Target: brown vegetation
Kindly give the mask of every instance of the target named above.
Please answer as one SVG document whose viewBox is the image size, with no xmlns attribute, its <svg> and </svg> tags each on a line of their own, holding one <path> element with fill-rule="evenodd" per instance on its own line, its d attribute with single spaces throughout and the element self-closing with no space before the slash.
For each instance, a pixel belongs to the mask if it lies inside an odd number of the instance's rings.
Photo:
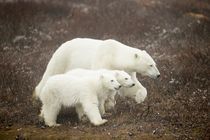
<svg viewBox="0 0 210 140">
<path fill-rule="evenodd" d="M 184 0 L 180 1 L 172 0 L 156 0 L 152 1 L 142 0 L 72 0 L 51 1 L 47 0 L 41 1 L 36 3 L 28 0 L 9 3 L 3 2 L 0 3 L 0 139 L 70 139 L 68 138 L 77 139 L 81 138 L 88 139 L 108 139 L 112 138 L 119 139 L 139 138 L 146 139 L 209 139 L 210 135 L 209 113 L 210 103 L 209 87 L 210 67 L 210 3 L 206 0 Z M 116 110 L 112 112 L 112 115 L 107 117 L 109 121 L 105 126 L 95 127 L 87 123 L 82 123 L 78 121 L 76 114 L 73 109 L 63 109 L 58 118 L 58 122 L 64 125 L 58 128 L 47 128 L 38 118 L 41 102 L 32 100 L 33 90 L 40 80 L 45 70 L 46 66 L 54 51 L 58 48 L 61 43 L 76 37 L 84 37 L 102 39 L 112 38 L 122 42 L 125 44 L 148 51 L 156 61 L 161 74 L 161 78 L 157 80 L 152 79 L 138 75 L 139 80 L 148 89 L 148 96 L 144 103 L 137 105 L 131 99 L 123 99 L 117 98 Z"/>
</svg>

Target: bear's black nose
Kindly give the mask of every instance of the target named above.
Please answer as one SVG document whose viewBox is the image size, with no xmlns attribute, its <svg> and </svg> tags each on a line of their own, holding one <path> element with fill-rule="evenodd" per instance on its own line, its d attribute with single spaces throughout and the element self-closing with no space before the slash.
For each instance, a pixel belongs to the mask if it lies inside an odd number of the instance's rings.
<svg viewBox="0 0 210 140">
<path fill-rule="evenodd" d="M 135 83 L 133 83 L 132 86 L 135 86 Z"/>
<path fill-rule="evenodd" d="M 157 75 L 157 78 L 161 77 L 160 76 L 160 75 L 161 74 Z"/>
<path fill-rule="evenodd" d="M 119 89 L 120 88 L 123 86 L 119 85 Z"/>
</svg>

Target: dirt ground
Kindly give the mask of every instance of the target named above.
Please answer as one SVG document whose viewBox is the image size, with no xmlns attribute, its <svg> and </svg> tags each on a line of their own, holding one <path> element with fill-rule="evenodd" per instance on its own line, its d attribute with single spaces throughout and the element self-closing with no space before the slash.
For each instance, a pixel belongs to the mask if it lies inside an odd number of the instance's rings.
<svg viewBox="0 0 210 140">
<path fill-rule="evenodd" d="M 131 139 L 186 139 L 201 140 L 210 138 L 210 82 L 210 4 L 209 0 L 98 0 L 35 0 L 37 1 L 0 0 L 0 140 L 17 139 L 17 140 L 32 139 Z M 147 89 L 148 95 L 145 101 L 141 104 L 136 104 L 132 99 L 122 99 L 117 96 L 117 104 L 114 111 L 110 112 L 112 114 L 106 117 L 108 123 L 102 126 L 96 127 L 92 126 L 89 122 L 83 123 L 79 122 L 76 114 L 73 108 L 62 110 L 58 117 L 58 122 L 62 124 L 62 127 L 52 128 L 46 127 L 38 118 L 41 102 L 32 100 L 32 93 L 34 88 L 40 80 L 45 70 L 46 66 L 54 51 L 64 42 L 78 37 L 84 37 L 100 39 L 107 39 L 111 38 L 133 47 L 146 50 L 156 61 L 161 74 L 160 78 L 155 80 L 138 75 L 139 80 Z"/>
</svg>

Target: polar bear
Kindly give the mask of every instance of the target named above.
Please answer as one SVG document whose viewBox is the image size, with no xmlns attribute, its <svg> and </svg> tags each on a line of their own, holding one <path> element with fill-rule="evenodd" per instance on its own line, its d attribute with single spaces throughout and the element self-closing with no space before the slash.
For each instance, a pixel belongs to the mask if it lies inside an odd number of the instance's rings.
<svg viewBox="0 0 210 140">
<path fill-rule="evenodd" d="M 66 73 L 72 75 L 79 77 L 77 78 L 93 75 L 109 74 L 115 77 L 120 84 L 121 84 L 122 88 L 129 88 L 135 86 L 135 84 L 133 80 L 131 78 L 126 72 L 118 70 L 109 70 L 103 69 L 97 70 L 79 69 L 73 69 Z M 115 91 L 107 91 L 110 93 L 105 94 L 101 94 L 103 95 L 98 97 L 99 102 L 99 106 L 100 114 L 102 115 L 106 114 L 105 113 L 104 105 L 108 107 L 106 108 L 113 109 L 116 102 L 115 101 L 115 95 L 117 92 Z M 80 121 L 83 115 L 84 114 L 81 106 L 77 106 L 76 109 Z M 105 105 L 105 101 L 108 100 L 108 105 Z M 117 93 L 121 94 L 120 93 L 120 92 Z"/>
<path fill-rule="evenodd" d="M 145 51 L 130 47 L 119 42 L 115 40 L 110 39 L 106 40 L 100 40 L 85 38 L 78 38 L 71 40 L 64 43 L 59 47 L 53 55 L 48 64 L 45 72 L 40 82 L 34 91 L 34 96 L 39 97 L 39 95 L 48 78 L 53 75 L 58 74 L 64 73 L 72 69 L 78 68 L 93 69 L 100 69 L 102 68 L 114 70 L 114 69 L 119 70 L 123 70 L 127 72 L 135 83 L 134 87 L 126 89 L 124 88 L 121 92 L 120 90 L 122 96 L 134 98 L 136 102 L 139 103 L 143 102 L 147 95 L 147 91 L 138 80 L 135 73 L 139 73 L 144 76 L 148 76 L 152 78 L 159 78 L 160 74 L 156 66 L 156 64 L 150 55 Z"/>
<path fill-rule="evenodd" d="M 61 124 L 56 124 L 56 119 L 59 112 L 62 106 L 66 107 L 70 107 L 81 106 L 85 114 L 89 119 L 91 123 L 97 126 L 97 125 L 101 125 L 107 122 L 107 120 L 101 118 L 98 107 L 99 103 L 98 100 L 98 96 L 103 96 L 103 94 L 109 94 L 109 91 L 114 91 L 118 90 L 121 86 L 113 75 L 108 74 L 92 75 L 78 78 L 78 76 L 76 76 L 69 74 L 59 74 L 49 78 L 45 84 L 40 95 L 40 98 L 43 104 L 41 112 L 40 117 L 44 118 L 45 124 L 51 127 L 52 126 L 58 126 Z"/>
</svg>

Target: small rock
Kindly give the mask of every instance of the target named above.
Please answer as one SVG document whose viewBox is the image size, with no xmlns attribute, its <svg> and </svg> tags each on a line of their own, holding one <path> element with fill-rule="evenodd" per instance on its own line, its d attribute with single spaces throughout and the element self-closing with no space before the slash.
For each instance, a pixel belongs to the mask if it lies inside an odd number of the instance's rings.
<svg viewBox="0 0 210 140">
<path fill-rule="evenodd" d="M 158 30 L 160 29 L 160 26 L 156 26 L 155 29 Z"/>
<path fill-rule="evenodd" d="M 112 136 L 113 139 L 120 137 L 118 136 Z"/>
<path fill-rule="evenodd" d="M 13 40 L 14 44 L 15 43 L 21 40 L 25 39 L 27 38 L 23 35 L 19 35 L 21 36 L 16 36 Z"/>
<path fill-rule="evenodd" d="M 34 37 L 31 39 L 35 42 L 39 39 L 36 38 Z"/>
<path fill-rule="evenodd" d="M 48 40 L 52 40 L 52 37 L 50 35 L 46 35 L 46 37 Z"/>
<path fill-rule="evenodd" d="M 8 126 L 6 126 L 6 130 L 10 130 L 11 128 Z"/>
<path fill-rule="evenodd" d="M 165 34 L 167 32 L 166 29 L 163 29 L 162 33 Z"/>
<path fill-rule="evenodd" d="M 24 45 L 24 49 L 26 49 L 30 48 L 30 47 L 26 45 L 25 47 Z"/>
<path fill-rule="evenodd" d="M 157 127 L 156 129 L 152 131 L 152 134 L 155 134 L 158 129 Z"/>
<path fill-rule="evenodd" d="M 9 50 L 9 46 L 8 48 L 7 46 L 3 48 L 3 51 L 5 51 Z"/>
<path fill-rule="evenodd" d="M 171 81 L 168 82 L 171 84 L 173 84 L 175 81 L 176 80 L 172 78 Z"/>
<path fill-rule="evenodd" d="M 52 37 L 49 35 L 45 33 L 40 31 L 39 34 L 40 36 L 46 40 L 52 40 Z"/>
<path fill-rule="evenodd" d="M 18 128 L 17 131 L 23 130 L 22 129 L 22 128 Z"/>
<path fill-rule="evenodd" d="M 22 136 L 18 135 L 14 138 L 17 140 L 24 140 L 26 139 Z"/>
<path fill-rule="evenodd" d="M 128 132 L 129 137 L 130 136 L 134 136 L 134 133 L 132 132 Z"/>
<path fill-rule="evenodd" d="M 41 129 L 45 129 L 47 127 L 42 125 L 41 128 Z"/>
<path fill-rule="evenodd" d="M 149 34 L 148 33 L 144 33 L 145 36 L 149 36 Z"/>
<path fill-rule="evenodd" d="M 201 97 L 205 100 L 207 98 L 204 96 Z"/>
<path fill-rule="evenodd" d="M 180 32 L 180 28 L 176 27 L 172 30 L 172 33 L 176 33 Z"/>
<path fill-rule="evenodd" d="M 11 123 L 9 123 L 8 126 L 10 127 L 14 124 Z"/>
<path fill-rule="evenodd" d="M 86 7 L 81 10 L 81 11 L 86 14 L 88 14 L 89 10 L 90 9 Z"/>
</svg>

